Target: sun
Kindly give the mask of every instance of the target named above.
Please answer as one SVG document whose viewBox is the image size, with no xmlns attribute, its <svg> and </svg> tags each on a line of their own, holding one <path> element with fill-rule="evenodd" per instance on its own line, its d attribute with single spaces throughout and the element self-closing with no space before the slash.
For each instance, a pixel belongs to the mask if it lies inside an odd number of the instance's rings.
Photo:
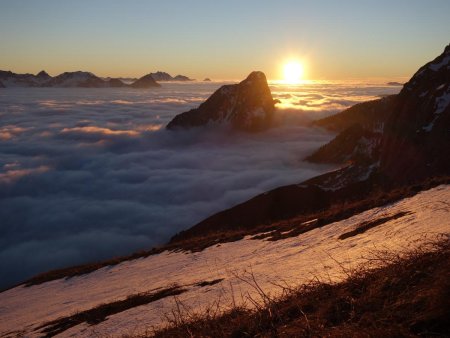
<svg viewBox="0 0 450 338">
<path fill-rule="evenodd" d="M 295 61 L 287 62 L 284 66 L 284 80 L 286 83 L 293 84 L 297 84 L 301 82 L 304 73 L 304 69 L 303 65 L 299 62 Z"/>
</svg>

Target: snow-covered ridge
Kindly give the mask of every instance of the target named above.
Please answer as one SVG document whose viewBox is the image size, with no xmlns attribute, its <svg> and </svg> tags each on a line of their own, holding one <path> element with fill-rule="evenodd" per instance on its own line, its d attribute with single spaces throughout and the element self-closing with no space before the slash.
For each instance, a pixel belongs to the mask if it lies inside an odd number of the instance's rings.
<svg viewBox="0 0 450 338">
<path fill-rule="evenodd" d="M 353 267 L 363 262 L 371 250 L 382 250 L 399 251 L 412 248 L 440 234 L 450 234 L 450 185 L 443 185 L 389 205 L 369 210 L 345 220 L 333 223 L 297 236 L 277 241 L 257 240 L 248 237 L 242 240 L 210 247 L 201 252 L 192 253 L 180 252 L 166 252 L 101 269 L 89 274 L 64 280 L 57 280 L 30 287 L 20 286 L 0 294 L 0 333 L 5 336 L 14 336 L 20 331 L 27 336 L 41 336 L 39 326 L 49 321 L 93 308 L 101 304 L 119 300 L 133 294 L 164 289 L 175 284 L 188 289 L 177 298 L 186 305 L 198 310 L 220 299 L 222 306 L 245 302 L 247 295 L 255 295 L 255 290 L 239 278 L 251 271 L 262 288 L 268 292 L 277 293 L 281 289 L 274 284 L 286 283 L 291 286 L 305 282 L 315 277 L 337 282 L 345 277 L 342 267 Z M 112 315 L 102 322 L 93 326 L 83 323 L 64 331 L 60 336 L 90 336 L 94 334 L 118 336 L 125 333 L 137 333 L 152 325 L 158 326 L 165 321 L 164 314 L 169 312 L 175 305 L 173 297 L 167 297 L 154 302 Z M 361 234 L 341 240 L 339 236 L 353 230 L 364 222 L 402 213 L 402 217 L 390 220 Z M 192 286 L 201 281 L 217 280 L 221 278 L 222 282 L 202 287 Z"/>
</svg>

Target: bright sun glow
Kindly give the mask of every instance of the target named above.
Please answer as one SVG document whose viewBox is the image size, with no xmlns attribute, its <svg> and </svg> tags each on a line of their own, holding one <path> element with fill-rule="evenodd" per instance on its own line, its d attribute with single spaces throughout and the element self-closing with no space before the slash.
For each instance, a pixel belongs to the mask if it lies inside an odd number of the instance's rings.
<svg viewBox="0 0 450 338">
<path fill-rule="evenodd" d="M 284 65 L 284 78 L 285 82 L 291 84 L 296 84 L 301 82 L 304 71 L 304 69 L 302 64 L 298 62 L 294 61 L 293 61 Z"/>
</svg>

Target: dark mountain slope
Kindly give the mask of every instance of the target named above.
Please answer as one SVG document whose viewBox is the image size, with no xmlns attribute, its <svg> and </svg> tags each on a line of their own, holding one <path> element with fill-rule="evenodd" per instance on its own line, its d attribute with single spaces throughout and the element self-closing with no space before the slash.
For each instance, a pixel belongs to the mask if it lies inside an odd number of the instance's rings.
<svg viewBox="0 0 450 338">
<path fill-rule="evenodd" d="M 357 104 L 339 113 L 313 122 L 313 124 L 327 129 L 332 131 L 341 132 L 348 128 L 358 124 L 365 129 L 372 130 L 381 127 L 392 113 L 396 100 L 396 95 L 391 95 L 379 99 Z"/>
<path fill-rule="evenodd" d="M 398 95 L 398 102 L 395 106 L 395 113 L 390 116 L 386 124 L 382 145 L 380 171 L 388 183 L 393 184 L 404 182 L 409 182 L 431 176 L 450 172 L 450 45 L 445 48 L 444 53 L 425 65 L 407 82 L 402 90 Z"/>
</svg>

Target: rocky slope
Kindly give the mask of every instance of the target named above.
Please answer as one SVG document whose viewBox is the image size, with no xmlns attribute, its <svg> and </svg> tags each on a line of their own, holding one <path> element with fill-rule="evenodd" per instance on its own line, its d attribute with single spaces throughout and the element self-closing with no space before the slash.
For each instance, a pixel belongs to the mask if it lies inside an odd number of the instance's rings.
<svg viewBox="0 0 450 338">
<path fill-rule="evenodd" d="M 42 82 L 41 78 L 32 74 L 17 74 L 10 71 L 0 71 L 0 80 L 5 87 L 36 87 L 41 86 Z"/>
<path fill-rule="evenodd" d="M 173 77 L 168 73 L 160 71 L 158 71 L 154 73 L 150 73 L 150 74 L 155 81 L 193 81 L 193 80 L 186 76 L 182 75 L 177 75 L 174 77 Z"/>
<path fill-rule="evenodd" d="M 184 129 L 212 124 L 221 125 L 230 125 L 232 128 L 247 131 L 257 131 L 266 129 L 271 126 L 275 109 L 273 99 L 264 73 L 260 72 L 252 72 L 247 78 L 238 84 L 229 85 L 225 85 L 221 87 L 216 91 L 203 103 L 197 108 L 178 115 L 167 125 L 167 130 Z"/>
<path fill-rule="evenodd" d="M 154 79 L 151 74 L 149 74 L 140 78 L 134 82 L 130 85 L 133 88 L 137 88 L 142 89 L 154 87 L 160 87 L 161 85 L 157 83 Z"/>
<path fill-rule="evenodd" d="M 78 72 L 65 72 L 45 82 L 42 86 L 49 87 L 78 87 L 93 88 L 106 86 L 106 82 L 101 79 L 93 74 L 89 72 L 76 71 Z"/>
<path fill-rule="evenodd" d="M 376 164 L 380 178 L 384 184 L 393 185 L 413 182 L 433 175 L 448 174 L 450 170 L 450 150 L 448 146 L 450 139 L 449 127 L 450 123 L 450 44 L 440 56 L 420 68 L 417 72 L 404 86 L 401 92 L 397 95 L 370 102 L 357 105 L 338 114 L 315 122 L 315 124 L 332 130 L 341 132 L 335 139 L 310 156 L 308 160 L 318 162 L 343 162 L 351 160 L 355 163 L 359 163 L 356 153 L 365 153 L 365 161 L 369 156 L 371 164 Z"/>
</svg>

